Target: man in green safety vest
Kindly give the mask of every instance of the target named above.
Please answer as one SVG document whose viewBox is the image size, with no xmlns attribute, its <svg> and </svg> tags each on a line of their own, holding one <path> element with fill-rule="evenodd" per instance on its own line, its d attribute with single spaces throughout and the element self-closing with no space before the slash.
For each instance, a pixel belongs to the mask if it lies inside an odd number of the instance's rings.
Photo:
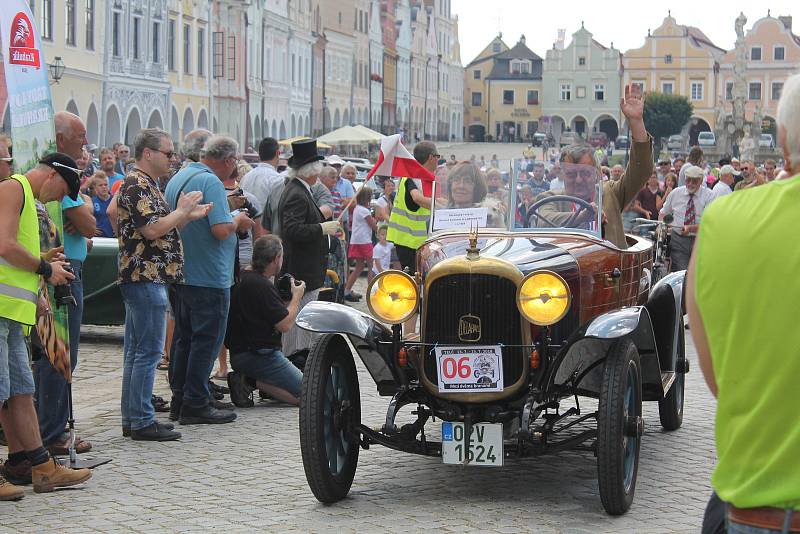
<svg viewBox="0 0 800 534">
<path fill-rule="evenodd" d="M 9 465 L 16 467 L 28 462 L 31 467 L 31 479 L 22 482 L 32 483 L 35 493 L 50 492 L 59 487 L 73 486 L 89 479 L 92 473 L 87 469 L 69 469 L 56 462 L 42 445 L 37 416 L 33 404 L 34 385 L 25 338 L 36 321 L 38 299 L 37 295 L 40 275 L 52 285 L 63 285 L 75 277 L 65 268 L 66 263 L 51 252 L 44 257 L 40 251 L 39 226 L 35 202 L 60 201 L 66 195 L 75 200 L 79 194 L 80 174 L 73 159 L 65 154 L 55 153 L 43 157 L 38 164 L 25 175 L 11 175 L 12 160 L 8 138 L 0 138 L 0 176 L 6 179 L 0 180 L 0 403 L 7 403 L 0 411 L 0 419 L 9 444 Z M 24 496 L 23 490 L 0 476 L 0 500 L 18 500 Z"/>
<path fill-rule="evenodd" d="M 412 276 L 416 270 L 416 251 L 424 242 L 428 233 L 428 225 L 430 218 L 431 198 L 425 197 L 422 190 L 413 179 L 404 177 L 400 180 L 392 212 L 389 219 L 388 226 L 387 240 L 394 243 L 402 269 L 407 270 Z M 416 144 L 413 150 L 413 155 L 416 161 L 429 171 L 435 173 L 439 158 L 435 144 L 429 141 L 423 141 Z"/>
</svg>

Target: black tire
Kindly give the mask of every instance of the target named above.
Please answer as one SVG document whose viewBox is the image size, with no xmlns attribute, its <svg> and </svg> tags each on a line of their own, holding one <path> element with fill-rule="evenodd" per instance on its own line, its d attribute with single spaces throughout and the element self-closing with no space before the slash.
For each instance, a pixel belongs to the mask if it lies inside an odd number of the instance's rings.
<svg viewBox="0 0 800 534">
<path fill-rule="evenodd" d="M 642 427 L 641 418 L 642 410 L 641 369 L 638 351 L 632 342 L 626 338 L 614 342 L 608 350 L 599 400 L 598 413 L 597 459 L 600 496 L 604 509 L 611 515 L 620 515 L 626 512 L 633 501 L 637 476 Z M 626 425 L 629 430 L 634 423 L 637 437 L 627 437 L 626 432 Z"/>
<path fill-rule="evenodd" d="M 308 483 L 315 497 L 322 503 L 334 503 L 346 497 L 352 484 L 357 466 L 359 453 L 360 396 L 357 373 L 351 352 L 343 337 L 337 334 L 326 334 L 321 337 L 311 350 L 305 367 L 300 398 L 299 421 L 300 444 L 304 468 Z"/>
<path fill-rule="evenodd" d="M 681 427 L 683 418 L 685 391 L 685 372 L 677 373 L 674 381 L 665 398 L 659 401 L 659 415 L 662 428 L 667 431 L 674 431 Z M 677 361 L 680 362 L 685 358 L 685 352 L 684 323 L 682 318 L 680 319 L 677 354 Z"/>
</svg>

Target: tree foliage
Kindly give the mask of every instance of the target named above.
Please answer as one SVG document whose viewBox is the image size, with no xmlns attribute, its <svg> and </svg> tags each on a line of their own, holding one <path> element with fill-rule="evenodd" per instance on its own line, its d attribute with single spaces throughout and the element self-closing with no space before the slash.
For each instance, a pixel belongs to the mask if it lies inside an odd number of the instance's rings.
<svg viewBox="0 0 800 534">
<path fill-rule="evenodd" d="M 661 139 L 680 132 L 683 127 L 691 118 L 693 111 L 693 106 L 687 97 L 673 94 L 649 93 L 646 97 L 644 105 L 644 122 L 649 133 L 656 139 L 657 143 Z"/>
</svg>

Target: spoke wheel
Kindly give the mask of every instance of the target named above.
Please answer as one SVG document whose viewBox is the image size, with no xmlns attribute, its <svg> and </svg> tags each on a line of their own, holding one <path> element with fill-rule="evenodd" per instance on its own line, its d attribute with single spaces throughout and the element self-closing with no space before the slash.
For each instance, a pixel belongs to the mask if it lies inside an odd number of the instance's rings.
<svg viewBox="0 0 800 534">
<path fill-rule="evenodd" d="M 661 424 L 664 430 L 671 431 L 676 430 L 681 427 L 682 423 L 684 407 L 685 381 L 685 372 L 677 372 L 675 379 L 665 398 L 659 401 L 659 415 Z M 683 318 L 679 324 L 678 345 L 676 353 L 677 362 L 681 362 L 685 357 L 685 333 Z"/>
<path fill-rule="evenodd" d="M 609 349 L 605 364 L 598 409 L 598 427 L 597 450 L 598 477 L 601 501 L 607 513 L 614 515 L 621 515 L 629 509 L 634 497 L 643 428 L 642 415 L 641 371 L 638 351 L 630 340 L 624 339 L 614 342 Z"/>
<path fill-rule="evenodd" d="M 359 451 L 360 396 L 356 370 L 352 355 L 344 338 L 337 334 L 326 334 L 320 338 L 311 351 L 305 367 L 300 400 L 299 422 L 301 451 L 306 475 L 310 487 L 316 498 L 323 503 L 333 503 L 346 497 L 352 484 L 357 466 Z"/>
</svg>

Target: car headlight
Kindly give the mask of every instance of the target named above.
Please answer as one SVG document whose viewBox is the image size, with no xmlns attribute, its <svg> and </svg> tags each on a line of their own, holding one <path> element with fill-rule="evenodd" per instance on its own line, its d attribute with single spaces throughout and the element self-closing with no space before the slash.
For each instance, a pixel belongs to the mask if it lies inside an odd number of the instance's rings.
<svg viewBox="0 0 800 534">
<path fill-rule="evenodd" d="M 409 275 L 403 272 L 395 270 L 388 270 L 381 273 L 373 279 L 368 289 L 367 303 L 370 310 L 374 316 L 383 322 L 394 324 L 398 324 L 407 320 L 416 312 L 418 305 L 418 292 L 415 280 Z"/>
<path fill-rule="evenodd" d="M 517 291 L 517 302 L 520 313 L 531 323 L 541 326 L 548 326 L 554 324 L 563 318 L 570 306 L 571 300 L 571 293 L 568 286 L 562 277 L 549 271 L 539 271 L 530 274 L 524 278 Z"/>
</svg>

